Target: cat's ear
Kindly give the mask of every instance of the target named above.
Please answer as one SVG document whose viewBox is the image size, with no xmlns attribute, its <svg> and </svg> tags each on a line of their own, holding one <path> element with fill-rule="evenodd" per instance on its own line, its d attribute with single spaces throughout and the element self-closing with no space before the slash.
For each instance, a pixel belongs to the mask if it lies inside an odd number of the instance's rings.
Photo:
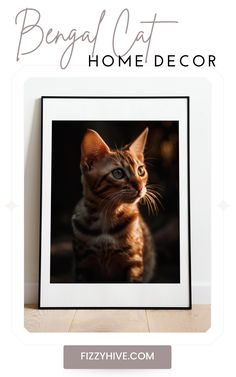
<svg viewBox="0 0 236 377">
<path fill-rule="evenodd" d="M 130 145 L 129 148 L 129 150 L 133 153 L 142 161 L 144 160 L 144 151 L 146 143 L 148 132 L 148 126 Z"/>
<path fill-rule="evenodd" d="M 99 160 L 101 158 L 105 155 L 110 152 L 110 149 L 104 141 L 99 135 L 97 132 L 91 129 L 88 129 L 85 134 L 82 141 L 81 146 L 81 164 L 83 168 L 86 168 L 90 169 L 95 161 Z"/>
</svg>

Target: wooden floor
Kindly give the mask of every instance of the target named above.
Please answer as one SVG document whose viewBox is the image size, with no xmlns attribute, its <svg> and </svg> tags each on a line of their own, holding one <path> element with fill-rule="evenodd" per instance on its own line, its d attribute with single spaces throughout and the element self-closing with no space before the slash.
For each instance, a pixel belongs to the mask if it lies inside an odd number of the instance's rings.
<svg viewBox="0 0 236 377">
<path fill-rule="evenodd" d="M 210 305 L 193 305 L 192 310 L 40 310 L 36 309 L 36 305 L 25 305 L 25 328 L 31 332 L 205 332 L 210 328 L 211 318 L 211 309 Z"/>
</svg>

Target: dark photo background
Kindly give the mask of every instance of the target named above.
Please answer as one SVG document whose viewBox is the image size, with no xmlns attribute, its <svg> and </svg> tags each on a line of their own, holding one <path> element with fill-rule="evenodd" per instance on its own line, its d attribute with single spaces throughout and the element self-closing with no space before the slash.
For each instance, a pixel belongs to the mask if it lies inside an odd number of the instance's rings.
<svg viewBox="0 0 236 377">
<path fill-rule="evenodd" d="M 179 232 L 179 154 L 178 121 L 52 121 L 52 175 L 51 204 L 51 283 L 71 283 L 75 282 L 73 271 L 73 259 L 71 218 L 73 209 L 82 196 L 82 191 L 80 167 L 80 145 L 84 134 L 87 128 L 95 129 L 111 148 L 120 147 L 132 141 L 148 126 L 149 133 L 145 151 L 149 176 L 149 183 L 157 183 L 162 188 L 158 191 L 163 195 L 161 201 L 163 207 L 159 206 L 159 213 L 150 215 L 144 205 L 140 205 L 140 210 L 146 222 L 150 228 L 156 245 L 157 255 L 157 268 L 152 282 L 159 283 L 180 283 Z"/>
</svg>

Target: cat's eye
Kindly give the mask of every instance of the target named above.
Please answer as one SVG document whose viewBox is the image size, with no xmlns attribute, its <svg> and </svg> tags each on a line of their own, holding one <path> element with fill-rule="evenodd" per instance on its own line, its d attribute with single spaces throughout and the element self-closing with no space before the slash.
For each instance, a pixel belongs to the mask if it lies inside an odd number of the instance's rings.
<svg viewBox="0 0 236 377">
<path fill-rule="evenodd" d="M 145 170 L 144 166 L 139 166 L 138 168 L 138 172 L 139 176 L 144 176 L 145 174 Z"/>
<path fill-rule="evenodd" d="M 116 168 L 118 169 L 114 169 L 112 172 L 113 177 L 116 179 L 120 179 L 124 178 L 125 174 L 124 170 L 120 168 Z"/>
</svg>

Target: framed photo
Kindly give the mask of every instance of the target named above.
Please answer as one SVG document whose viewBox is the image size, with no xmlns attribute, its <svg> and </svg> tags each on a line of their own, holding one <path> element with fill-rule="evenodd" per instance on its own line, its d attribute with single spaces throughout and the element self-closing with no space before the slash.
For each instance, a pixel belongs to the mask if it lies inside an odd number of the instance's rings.
<svg viewBox="0 0 236 377">
<path fill-rule="evenodd" d="M 42 154 L 41 177 L 41 222 L 40 241 L 39 308 L 167 308 L 191 309 L 190 222 L 189 151 L 189 97 L 42 97 Z"/>
</svg>

